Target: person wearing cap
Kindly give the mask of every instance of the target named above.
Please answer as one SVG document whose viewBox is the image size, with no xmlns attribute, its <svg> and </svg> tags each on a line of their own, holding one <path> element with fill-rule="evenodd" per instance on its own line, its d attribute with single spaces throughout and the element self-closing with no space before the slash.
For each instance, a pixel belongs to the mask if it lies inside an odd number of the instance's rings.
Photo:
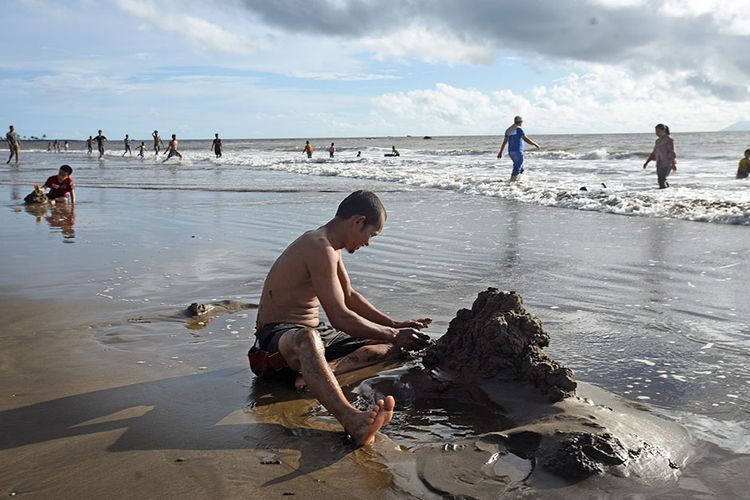
<svg viewBox="0 0 750 500">
<path fill-rule="evenodd" d="M 513 168 L 510 181 L 514 182 L 518 180 L 518 176 L 524 171 L 523 165 L 524 161 L 524 148 L 523 141 L 534 146 L 539 150 L 540 146 L 526 135 L 521 127 L 524 119 L 520 116 L 514 116 L 514 124 L 509 127 L 505 132 L 503 142 L 499 152 L 496 158 L 500 159 L 507 144 L 508 146 L 508 153 L 513 163 Z"/>
</svg>

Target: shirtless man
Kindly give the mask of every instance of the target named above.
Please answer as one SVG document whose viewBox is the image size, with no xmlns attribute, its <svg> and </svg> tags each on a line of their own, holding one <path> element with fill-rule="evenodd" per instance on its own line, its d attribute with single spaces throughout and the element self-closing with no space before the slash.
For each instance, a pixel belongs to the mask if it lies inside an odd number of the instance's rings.
<svg viewBox="0 0 750 500">
<path fill-rule="evenodd" d="M 12 158 L 15 156 L 15 163 L 17 164 L 19 160 L 20 140 L 16 131 L 15 130 L 13 125 L 9 125 L 9 132 L 6 133 L 6 139 L 10 152 L 10 154 L 6 164 L 10 163 Z"/>
<path fill-rule="evenodd" d="M 216 158 L 220 158 L 222 155 L 222 142 L 220 138 L 218 133 L 215 133 L 215 138 L 212 143 L 211 149 L 214 153 Z"/>
<path fill-rule="evenodd" d="M 127 133 L 123 141 L 125 149 L 125 150 L 122 156 L 124 157 L 127 153 L 128 154 L 132 157 L 131 142 Z"/>
<path fill-rule="evenodd" d="M 102 134 L 102 130 L 98 130 L 98 135 L 92 139 L 96 141 L 99 154 L 99 159 L 102 159 L 104 155 L 105 150 L 104 147 L 104 142 L 108 139 Z"/>
<path fill-rule="evenodd" d="M 153 141 L 153 147 L 155 152 L 155 156 L 158 156 L 161 146 L 163 149 L 164 145 L 163 142 L 157 130 L 153 130 L 155 131 L 152 133 Z"/>
<path fill-rule="evenodd" d="M 87 154 L 88 155 L 90 156 L 92 153 L 93 138 L 92 136 L 88 136 L 90 137 L 86 140 Z"/>
<path fill-rule="evenodd" d="M 174 156 L 178 156 L 181 161 L 182 156 L 177 150 L 178 142 L 176 138 L 176 134 L 172 134 L 171 139 L 167 147 L 168 153 L 167 157 L 161 162 L 164 163 Z"/>
<path fill-rule="evenodd" d="M 266 278 L 261 297 L 256 328 L 256 341 L 249 353 L 251 369 L 260 377 L 297 378 L 297 387 L 304 386 L 335 416 L 357 445 L 372 444 L 378 430 L 392 420 L 395 401 L 391 395 L 380 401 L 368 412 L 362 412 L 351 405 L 343 393 L 334 375 L 373 364 L 396 355 L 402 350 L 420 349 L 426 346 L 428 337 L 418 331 L 431 323 L 430 319 L 395 321 L 377 309 L 353 289 L 342 259 L 341 250 L 353 253 L 381 232 L 386 220 L 386 212 L 377 196 L 369 191 L 357 191 L 348 196 L 339 206 L 335 217 L 322 227 L 305 233 L 290 244 L 272 266 Z M 325 311 L 335 330 L 318 321 L 321 304 Z"/>
</svg>

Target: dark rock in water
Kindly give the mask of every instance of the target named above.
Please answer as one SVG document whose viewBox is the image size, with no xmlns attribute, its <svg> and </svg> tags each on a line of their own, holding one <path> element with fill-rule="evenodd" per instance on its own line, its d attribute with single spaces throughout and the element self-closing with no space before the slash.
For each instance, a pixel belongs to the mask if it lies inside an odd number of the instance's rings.
<svg viewBox="0 0 750 500">
<path fill-rule="evenodd" d="M 572 371 L 550 358 L 541 349 L 549 344 L 549 336 L 543 329 L 541 321 L 525 311 L 521 296 L 513 292 L 502 292 L 493 287 L 479 294 L 471 309 L 461 309 L 450 323 L 447 333 L 426 350 L 423 362 L 426 367 L 448 370 L 466 378 L 492 378 L 504 381 L 519 381 L 533 385 L 553 402 L 575 395 L 576 383 Z"/>
<path fill-rule="evenodd" d="M 579 188 L 579 191 L 588 191 L 587 187 L 585 186 L 583 186 Z"/>
<path fill-rule="evenodd" d="M 24 198 L 24 202 L 27 204 L 45 204 L 49 202 L 48 198 L 44 192 L 38 189 L 36 189 L 33 191 Z"/>
</svg>

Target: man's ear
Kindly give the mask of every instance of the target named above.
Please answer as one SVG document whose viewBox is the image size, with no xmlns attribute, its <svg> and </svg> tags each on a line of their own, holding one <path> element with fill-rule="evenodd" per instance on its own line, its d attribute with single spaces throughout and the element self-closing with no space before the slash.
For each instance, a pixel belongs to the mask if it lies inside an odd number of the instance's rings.
<svg viewBox="0 0 750 500">
<path fill-rule="evenodd" d="M 366 216 L 362 215 L 355 215 L 353 220 L 356 225 L 364 225 L 366 222 Z"/>
</svg>

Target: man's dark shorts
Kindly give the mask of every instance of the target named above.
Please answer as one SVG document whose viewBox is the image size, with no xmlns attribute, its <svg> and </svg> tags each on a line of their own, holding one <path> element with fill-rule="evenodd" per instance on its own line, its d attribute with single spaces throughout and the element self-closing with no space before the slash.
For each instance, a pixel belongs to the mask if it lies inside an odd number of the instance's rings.
<svg viewBox="0 0 750 500">
<path fill-rule="evenodd" d="M 291 323 L 269 323 L 256 332 L 256 341 L 248 353 L 251 370 L 260 377 L 277 377 L 287 379 L 296 377 L 297 373 L 288 367 L 278 348 L 280 339 L 283 334 L 310 327 Z M 325 359 L 329 362 L 347 355 L 359 348 L 372 343 L 366 339 L 357 339 L 343 332 L 336 330 L 321 322 L 315 329 L 319 334 L 325 348 Z"/>
</svg>

